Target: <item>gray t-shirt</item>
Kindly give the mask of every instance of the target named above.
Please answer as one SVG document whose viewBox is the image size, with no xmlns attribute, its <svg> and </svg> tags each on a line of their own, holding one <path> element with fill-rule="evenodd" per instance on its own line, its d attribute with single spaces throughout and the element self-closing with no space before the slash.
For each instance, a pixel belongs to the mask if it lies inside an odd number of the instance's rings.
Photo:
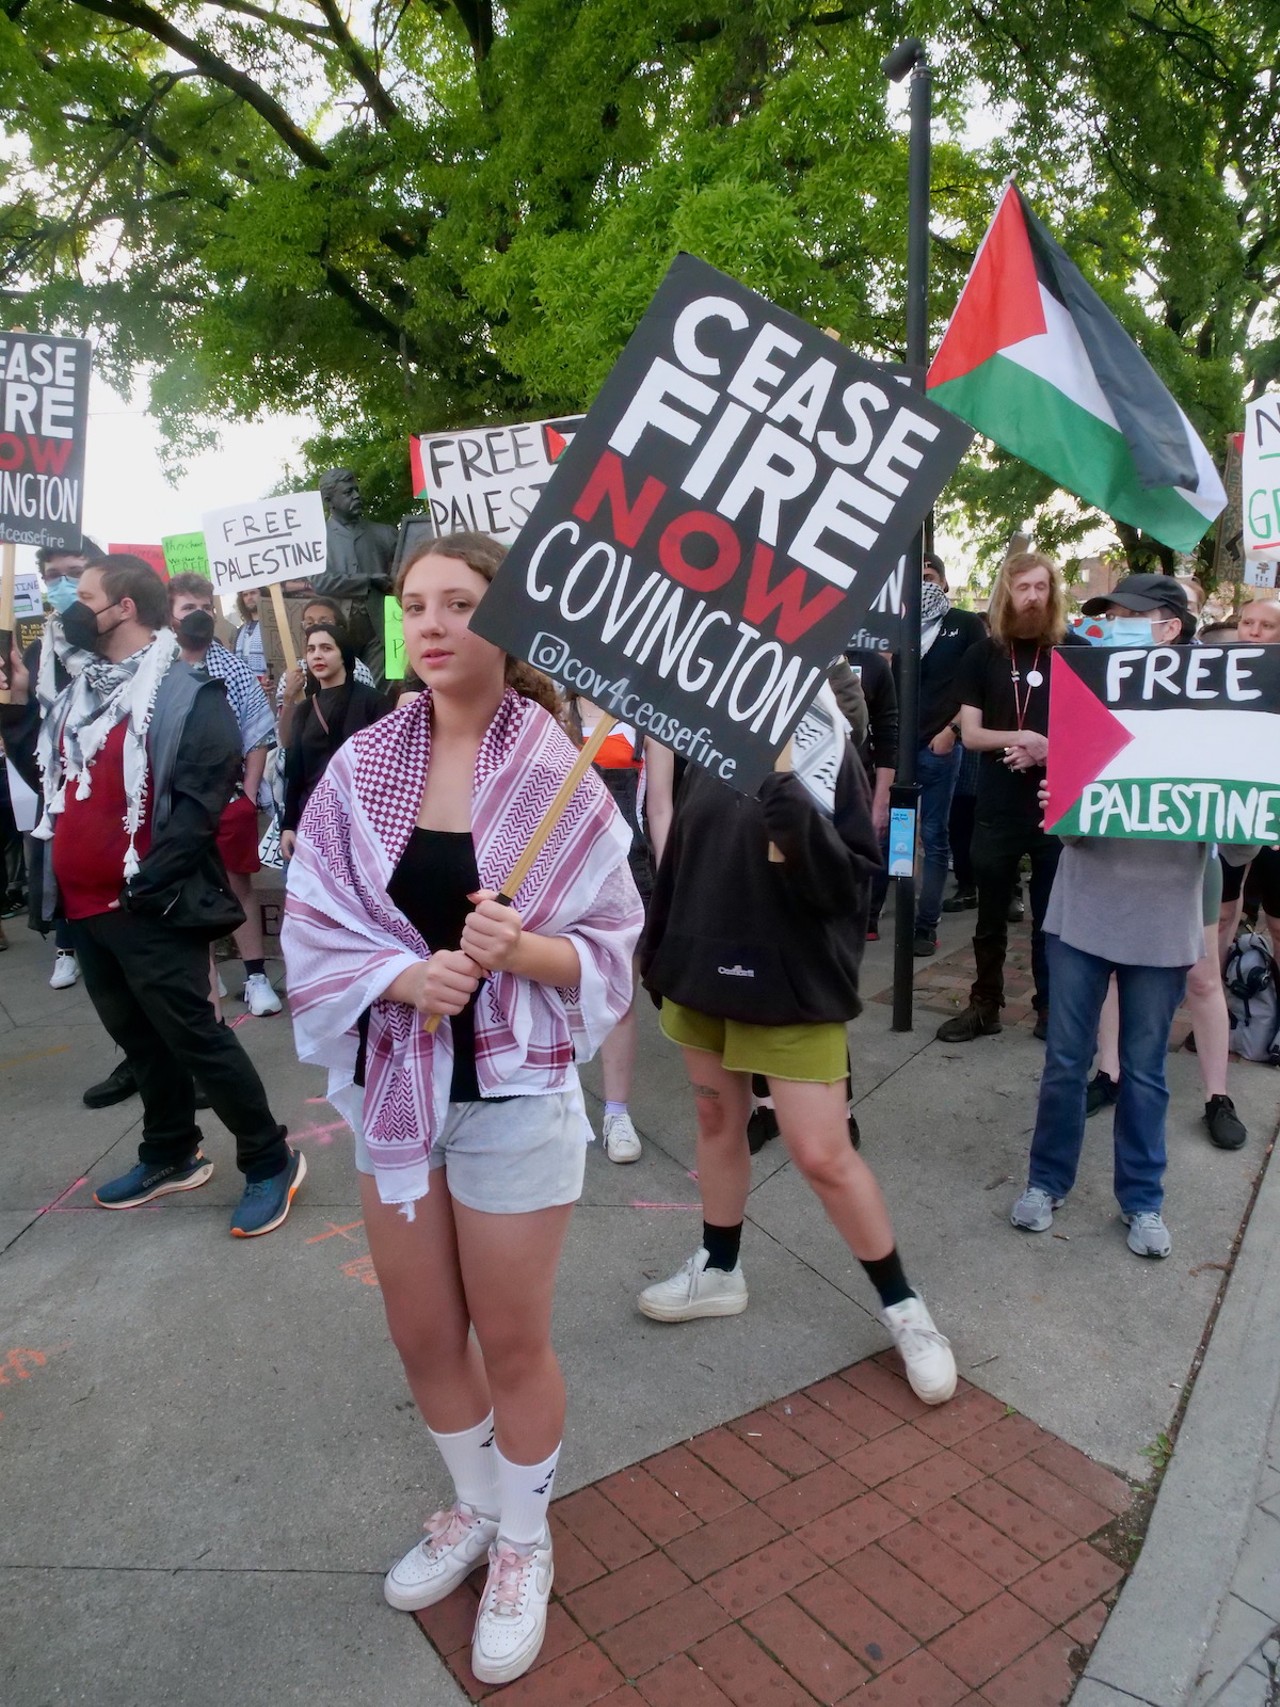
<svg viewBox="0 0 1280 1707">
<path fill-rule="evenodd" d="M 1115 964 L 1161 967 L 1190 967 L 1202 957 L 1205 948 L 1202 893 L 1207 844 L 1139 839 L 1095 838 L 1065 839 L 1044 923 L 1044 931 L 1058 936 L 1071 947 Z"/>
</svg>

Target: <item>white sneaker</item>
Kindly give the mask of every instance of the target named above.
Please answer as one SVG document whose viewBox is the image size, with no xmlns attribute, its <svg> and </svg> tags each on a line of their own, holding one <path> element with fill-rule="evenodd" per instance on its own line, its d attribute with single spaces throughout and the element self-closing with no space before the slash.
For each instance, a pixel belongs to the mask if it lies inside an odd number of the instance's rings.
<svg viewBox="0 0 1280 1707">
<path fill-rule="evenodd" d="M 482 1515 L 469 1506 L 458 1502 L 449 1509 L 434 1513 L 425 1526 L 426 1536 L 389 1571 L 384 1580 L 384 1597 L 393 1608 L 408 1611 L 420 1611 L 447 1597 L 469 1575 L 486 1556 L 497 1535 L 497 1522 Z"/>
<path fill-rule="evenodd" d="M 80 974 L 78 962 L 74 954 L 66 951 L 57 951 L 53 972 L 49 982 L 51 988 L 57 990 L 70 988 L 78 981 Z"/>
<path fill-rule="evenodd" d="M 1132 1214 L 1123 1213 L 1121 1219 L 1129 1228 L 1127 1239 L 1128 1248 L 1136 1255 L 1159 1259 L 1167 1258 L 1171 1253 L 1171 1238 L 1159 1212 L 1141 1212 Z"/>
<path fill-rule="evenodd" d="M 216 986 L 216 991 L 218 999 L 225 999 L 228 995 L 228 991 L 220 972 L 215 974 Z"/>
<path fill-rule="evenodd" d="M 914 1296 L 882 1310 L 882 1320 L 891 1333 L 904 1364 L 908 1382 L 918 1398 L 928 1405 L 942 1404 L 953 1396 L 957 1382 L 956 1364 L 949 1342 L 937 1329 L 923 1300 Z"/>
<path fill-rule="evenodd" d="M 247 975 L 242 998 L 253 1017 L 263 1017 L 280 1013 L 282 1004 L 264 973 Z"/>
<path fill-rule="evenodd" d="M 701 1246 L 671 1278 L 647 1287 L 638 1298 L 639 1309 L 649 1318 L 660 1321 L 684 1321 L 698 1318 L 735 1315 L 745 1310 L 748 1304 L 748 1291 L 740 1262 L 732 1271 L 706 1268 L 709 1252 Z"/>
<path fill-rule="evenodd" d="M 624 1112 L 620 1114 L 605 1114 L 603 1122 L 603 1139 L 606 1155 L 611 1162 L 618 1164 L 632 1163 L 640 1159 L 642 1152 L 641 1142 L 629 1114 Z"/>
<path fill-rule="evenodd" d="M 472 1644 L 471 1669 L 478 1681 L 493 1684 L 508 1683 L 528 1671 L 536 1659 L 544 1640 L 548 1605 L 553 1579 L 553 1559 L 550 1532 L 544 1531 L 544 1540 L 526 1553 L 503 1541 L 496 1541 L 489 1551 L 489 1574 L 479 1607 Z"/>
</svg>

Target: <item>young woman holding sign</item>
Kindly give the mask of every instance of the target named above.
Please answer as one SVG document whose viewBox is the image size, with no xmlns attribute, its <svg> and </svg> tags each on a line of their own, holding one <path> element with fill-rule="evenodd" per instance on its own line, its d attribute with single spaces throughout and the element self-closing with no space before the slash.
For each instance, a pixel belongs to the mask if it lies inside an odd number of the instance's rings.
<svg viewBox="0 0 1280 1707">
<path fill-rule="evenodd" d="M 702 1245 L 671 1278 L 644 1289 L 638 1302 L 644 1315 L 664 1323 L 738 1314 L 748 1306 L 748 1290 L 738 1254 L 751 1175 L 748 1136 L 752 1074 L 766 1077 L 783 1141 L 835 1227 L 869 1275 L 914 1392 L 928 1404 L 942 1403 L 954 1394 L 957 1373 L 951 1349 L 903 1271 L 887 1209 L 873 1173 L 849 1142 L 846 1025 L 862 1009 L 857 987 L 871 880 L 881 861 L 865 775 L 849 741 L 825 782 L 776 773 L 766 778 L 756 799 L 736 792 L 698 766 L 689 766 L 677 790 L 674 821 L 660 860 L 641 957 L 643 982 L 661 999 L 661 1028 L 683 1051 L 697 1116 L 697 1174 L 704 1218 Z"/>
<path fill-rule="evenodd" d="M 588 1057 L 628 1008 L 641 909 L 627 859 L 631 838 L 597 776 L 586 774 L 509 907 L 495 897 L 578 755 L 553 716 L 554 687 L 468 628 L 505 549 L 485 536 L 464 534 L 433 541 L 398 576 L 408 660 L 427 688 L 411 705 L 350 740 L 334 757 L 303 814 L 290 873 L 284 944 L 300 1056 L 330 1068 L 330 1096 L 354 1124 L 364 1220 L 391 1330 L 416 1402 L 454 1480 L 455 1497 L 385 1580 L 386 1598 L 399 1609 L 420 1610 L 446 1597 L 488 1553 L 489 1576 L 475 1626 L 471 1668 L 483 1682 L 506 1683 L 529 1669 L 542 1643 L 553 1569 L 547 1514 L 563 1427 L 566 1394 L 549 1335 L 556 1270 L 591 1136 L 573 1061 Z"/>
</svg>

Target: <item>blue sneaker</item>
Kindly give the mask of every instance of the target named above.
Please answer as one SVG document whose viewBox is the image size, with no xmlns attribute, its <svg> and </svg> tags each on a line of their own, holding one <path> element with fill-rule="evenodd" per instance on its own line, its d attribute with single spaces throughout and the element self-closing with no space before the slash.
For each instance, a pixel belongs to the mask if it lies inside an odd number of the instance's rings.
<svg viewBox="0 0 1280 1707">
<path fill-rule="evenodd" d="M 232 1236 L 242 1238 L 259 1236 L 270 1232 L 283 1223 L 289 1212 L 293 1198 L 306 1176 L 307 1168 L 305 1158 L 301 1152 L 291 1150 L 289 1163 L 284 1170 L 265 1180 L 247 1183 L 242 1198 L 233 1215 L 230 1229 Z"/>
<path fill-rule="evenodd" d="M 198 1150 L 193 1159 L 183 1164 L 159 1164 L 139 1162 L 128 1172 L 95 1189 L 94 1200 L 101 1207 L 112 1210 L 128 1209 L 142 1205 L 164 1195 L 196 1189 L 206 1183 L 213 1175 L 214 1167 Z"/>
</svg>

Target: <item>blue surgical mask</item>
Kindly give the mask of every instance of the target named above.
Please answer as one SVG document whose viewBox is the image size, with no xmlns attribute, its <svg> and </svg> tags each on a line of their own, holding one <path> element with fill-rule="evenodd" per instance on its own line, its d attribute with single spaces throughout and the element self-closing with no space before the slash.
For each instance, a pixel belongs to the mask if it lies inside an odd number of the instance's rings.
<svg viewBox="0 0 1280 1707">
<path fill-rule="evenodd" d="M 61 614 L 77 599 L 77 582 L 67 576 L 59 576 L 47 583 L 45 589 L 45 597 L 54 610 Z"/>
<path fill-rule="evenodd" d="M 1151 618 L 1139 616 L 1102 616 L 1086 619 L 1078 630 L 1091 645 L 1099 647 L 1139 649 L 1151 647 L 1155 644 Z"/>
</svg>

